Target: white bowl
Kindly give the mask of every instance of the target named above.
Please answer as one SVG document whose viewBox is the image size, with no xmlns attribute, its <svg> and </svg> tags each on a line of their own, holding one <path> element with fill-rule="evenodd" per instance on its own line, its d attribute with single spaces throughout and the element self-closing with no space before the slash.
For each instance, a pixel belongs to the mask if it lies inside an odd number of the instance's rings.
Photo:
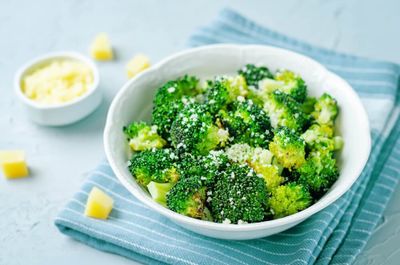
<svg viewBox="0 0 400 265">
<path fill-rule="evenodd" d="M 30 61 L 20 68 L 15 75 L 14 86 L 16 94 L 25 107 L 27 115 L 35 122 L 42 125 L 57 126 L 70 124 L 78 121 L 92 113 L 100 104 L 102 99 L 102 92 L 98 89 L 99 81 L 99 74 L 96 65 L 88 58 L 76 52 L 54 52 L 38 57 Z M 55 59 L 71 59 L 80 61 L 89 66 L 93 74 L 93 83 L 87 92 L 81 96 L 71 101 L 55 105 L 46 105 L 40 104 L 26 97 L 22 91 L 21 86 L 21 82 L 25 75 L 37 67 Z"/>
<path fill-rule="evenodd" d="M 366 163 L 369 156 L 371 144 L 369 126 L 367 116 L 359 98 L 348 83 L 312 59 L 290 51 L 268 46 L 246 45 L 211 45 L 184 51 L 171 56 L 126 83 L 114 99 L 109 110 L 104 133 L 104 142 L 106 154 L 111 167 L 122 184 L 138 199 L 150 208 L 180 225 L 197 233 L 217 238 L 241 240 L 259 238 L 278 233 L 294 226 L 331 204 L 347 191 L 358 178 Z M 327 193 L 317 202 L 308 208 L 300 212 L 284 218 L 256 223 L 239 225 L 215 223 L 191 218 L 176 213 L 154 202 L 146 191 L 139 186 L 127 168 L 128 153 L 126 139 L 122 132 L 122 127 L 132 121 L 149 120 L 151 116 L 152 99 L 157 88 L 167 81 L 186 74 L 191 74 L 202 77 L 208 77 L 220 74 L 229 74 L 235 72 L 247 63 L 263 64 L 273 71 L 279 68 L 287 68 L 300 74 L 305 80 L 308 86 L 310 95 L 317 96 L 326 91 L 336 98 L 340 107 L 340 112 L 337 122 L 337 130 L 344 139 L 345 144 L 339 156 L 340 175 L 337 181 Z"/>
</svg>

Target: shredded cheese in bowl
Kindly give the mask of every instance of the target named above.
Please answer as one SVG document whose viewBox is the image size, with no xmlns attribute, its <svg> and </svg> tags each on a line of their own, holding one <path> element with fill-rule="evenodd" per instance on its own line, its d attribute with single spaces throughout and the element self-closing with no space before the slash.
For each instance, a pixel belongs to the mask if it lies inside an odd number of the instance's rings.
<svg viewBox="0 0 400 265">
<path fill-rule="evenodd" d="M 21 90 L 26 97 L 42 105 L 58 105 L 72 101 L 88 92 L 94 81 L 93 73 L 90 66 L 78 60 L 70 59 L 54 59 L 33 70 L 24 77 L 21 82 Z"/>
</svg>

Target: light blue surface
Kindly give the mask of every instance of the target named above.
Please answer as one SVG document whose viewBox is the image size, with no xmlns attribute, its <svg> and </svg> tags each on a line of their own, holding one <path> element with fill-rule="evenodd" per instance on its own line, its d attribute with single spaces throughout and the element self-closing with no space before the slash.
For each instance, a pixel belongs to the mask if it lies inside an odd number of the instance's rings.
<svg viewBox="0 0 400 265">
<path fill-rule="evenodd" d="M 387 1 L 383 4 L 376 1 L 347 0 L 325 1 L 200 1 L 136 1 L 132 0 L 118 1 L 52 1 L 48 0 L 34 1 L 5 1 L 0 2 L 0 108 L 0 148 L 22 148 L 26 150 L 33 173 L 31 178 L 17 181 L 6 181 L 0 178 L 0 264 L 111 264 L 133 264 L 129 260 L 92 249 L 62 236 L 53 225 L 53 220 L 57 212 L 79 187 L 81 182 L 86 178 L 86 171 L 94 167 L 104 155 L 101 136 L 107 107 L 112 97 L 125 81 L 124 64 L 135 52 L 145 52 L 156 61 L 182 48 L 185 41 L 194 28 L 207 23 L 214 17 L 219 9 L 225 6 L 232 6 L 265 25 L 276 30 L 321 46 L 359 55 L 400 62 L 400 38 L 398 33 L 400 1 Z M 49 51 L 74 50 L 84 53 L 93 37 L 98 31 L 105 31 L 109 33 L 118 53 L 118 60 L 108 63 L 99 63 L 102 88 L 105 92 L 106 100 L 102 107 L 87 119 L 72 126 L 61 128 L 47 128 L 34 125 L 26 119 L 12 91 L 12 77 L 17 68 L 31 58 Z M 397 192 L 385 213 L 382 222 L 358 260 L 358 264 L 398 264 L 400 235 L 398 224 L 400 220 L 400 192 Z M 77 152 L 81 156 L 76 159 Z"/>
<path fill-rule="evenodd" d="M 185 230 L 144 206 L 128 192 L 118 181 L 107 164 L 103 164 L 95 169 L 87 181 L 56 219 L 56 224 L 62 232 L 94 247 L 147 263 L 152 263 L 158 261 L 170 264 L 311 264 L 346 264 L 353 263 L 377 225 L 398 181 L 400 161 L 400 130 L 399 113 L 400 103 L 398 99 L 400 70 L 398 65 L 340 54 L 314 47 L 261 27 L 232 11 L 225 9 L 211 25 L 199 30 L 189 41 L 189 46 L 196 46 L 223 42 L 234 43 L 274 45 L 300 52 L 316 59 L 347 79 L 360 96 L 368 112 L 372 134 L 372 149 L 369 161 L 360 177 L 347 193 L 330 206 L 294 228 L 279 234 L 267 238 L 242 242 L 212 239 Z M 115 198 L 115 206 L 107 222 L 89 219 L 83 215 L 84 207 L 88 193 L 93 186 L 98 186 Z"/>
</svg>

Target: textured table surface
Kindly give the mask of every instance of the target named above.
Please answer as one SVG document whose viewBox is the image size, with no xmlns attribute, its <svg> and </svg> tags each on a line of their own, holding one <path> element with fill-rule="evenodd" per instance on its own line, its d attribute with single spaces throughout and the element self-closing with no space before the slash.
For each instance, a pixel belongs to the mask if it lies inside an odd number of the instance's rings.
<svg viewBox="0 0 400 265">
<path fill-rule="evenodd" d="M 46 264 L 134 264 L 129 259 L 101 252 L 74 241 L 60 234 L 53 225 L 53 219 L 59 210 L 78 188 L 87 174 L 103 157 L 102 134 L 107 108 L 112 98 L 126 80 L 124 67 L 128 59 L 137 52 L 145 52 L 155 62 L 184 47 L 185 41 L 194 29 L 209 22 L 222 7 L 230 6 L 268 27 L 321 46 L 359 55 L 389 60 L 400 63 L 399 1 L 393 0 L 381 4 L 376 1 L 349 0 L 311 1 L 177 1 L 135 1 L 131 0 L 117 1 L 42 1 L 21 1 L 1 0 L 0 8 L 0 149 L 19 148 L 26 150 L 32 171 L 30 178 L 13 181 L 0 180 L 0 265 L 27 264 L 33 265 Z M 87 53 L 88 46 L 95 34 L 103 31 L 109 33 L 117 54 L 116 61 L 98 64 L 101 76 L 101 87 L 105 94 L 105 100 L 99 109 L 87 118 L 72 126 L 53 128 L 40 127 L 27 120 L 13 93 L 13 75 L 20 65 L 33 57 L 50 51 L 71 50 Z M 400 190 L 399 188 L 386 211 L 383 219 L 364 251 L 357 260 L 357 264 L 399 264 L 400 256 Z"/>
</svg>

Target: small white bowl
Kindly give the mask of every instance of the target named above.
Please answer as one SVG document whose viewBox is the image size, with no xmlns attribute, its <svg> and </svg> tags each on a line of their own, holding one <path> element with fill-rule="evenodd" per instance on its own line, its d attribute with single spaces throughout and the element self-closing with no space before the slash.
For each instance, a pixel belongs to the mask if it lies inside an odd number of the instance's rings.
<svg viewBox="0 0 400 265">
<path fill-rule="evenodd" d="M 221 44 L 201 47 L 184 51 L 171 56 L 127 82 L 114 99 L 109 110 L 104 133 L 104 142 L 106 155 L 113 170 L 120 181 L 136 198 L 153 210 L 182 226 L 197 233 L 217 238 L 241 240 L 259 238 L 275 234 L 290 228 L 303 221 L 331 204 L 346 192 L 358 178 L 368 160 L 371 144 L 369 125 L 366 113 L 358 96 L 347 82 L 329 71 L 319 63 L 307 57 L 287 50 L 269 46 L 247 45 L 229 45 Z M 340 107 L 340 113 L 336 123 L 338 132 L 344 139 L 345 144 L 339 155 L 340 176 L 328 192 L 317 202 L 305 210 L 284 218 L 256 223 L 239 225 L 215 223 L 191 218 L 176 213 L 154 202 L 146 191 L 140 187 L 132 176 L 127 167 L 128 156 L 126 139 L 122 132 L 122 127 L 133 121 L 150 120 L 151 114 L 152 100 L 157 88 L 167 81 L 186 74 L 191 74 L 201 77 L 208 77 L 220 74 L 232 74 L 247 63 L 252 63 L 265 65 L 273 71 L 280 68 L 287 68 L 300 74 L 305 80 L 308 86 L 310 95 L 318 96 L 326 91 L 336 98 Z"/>
<path fill-rule="evenodd" d="M 23 104 L 30 119 L 39 124 L 50 126 L 58 126 L 70 124 L 78 121 L 92 113 L 100 104 L 102 99 L 102 94 L 99 88 L 98 90 L 99 80 L 99 74 L 96 65 L 88 58 L 76 52 L 54 52 L 38 57 L 30 61 L 20 68 L 15 75 L 14 86 L 16 94 Z M 22 91 L 21 87 L 21 83 L 24 76 L 37 67 L 56 59 L 70 59 L 79 61 L 89 66 L 93 74 L 93 83 L 87 92 L 81 96 L 71 101 L 54 105 L 46 105 L 40 104 L 26 97 Z"/>
</svg>

